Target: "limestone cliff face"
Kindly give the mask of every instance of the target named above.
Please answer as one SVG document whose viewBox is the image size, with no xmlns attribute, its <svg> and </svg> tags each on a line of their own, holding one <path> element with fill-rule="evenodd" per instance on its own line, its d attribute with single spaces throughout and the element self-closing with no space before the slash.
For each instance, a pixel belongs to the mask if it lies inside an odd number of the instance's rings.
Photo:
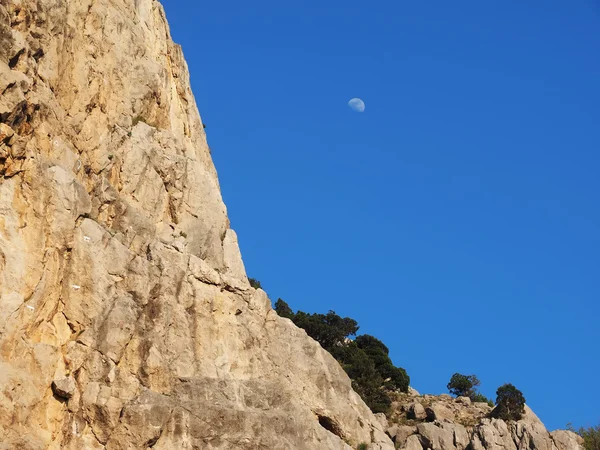
<svg viewBox="0 0 600 450">
<path fill-rule="evenodd" d="M 162 7 L 156 0 L 0 0 L 0 449 L 348 449 L 364 442 L 373 450 L 394 448 L 382 427 L 351 387 L 350 381 L 332 357 L 302 331 L 275 314 L 264 292 L 249 287 L 234 231 L 230 229 L 215 170 L 189 83 L 187 69 L 180 48 L 172 43 Z"/>
</svg>

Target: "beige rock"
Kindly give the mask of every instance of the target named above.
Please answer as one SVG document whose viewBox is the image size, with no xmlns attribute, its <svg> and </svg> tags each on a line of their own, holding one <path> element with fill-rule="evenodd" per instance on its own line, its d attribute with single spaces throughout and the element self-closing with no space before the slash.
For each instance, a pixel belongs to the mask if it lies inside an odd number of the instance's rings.
<svg viewBox="0 0 600 450">
<path fill-rule="evenodd" d="M 226 272 L 228 276 L 241 280 L 246 283 L 248 283 L 244 266 L 242 261 L 236 233 L 232 230 L 228 228 L 223 242 L 224 260 L 226 268 Z"/>
<path fill-rule="evenodd" d="M 413 435 L 417 433 L 417 427 L 408 425 L 403 425 L 395 427 L 393 430 L 388 430 L 388 432 L 392 437 L 392 439 L 397 446 L 402 446 L 406 444 L 408 437 Z"/>
<path fill-rule="evenodd" d="M 410 386 L 409 385 L 408 391 L 409 395 L 413 396 L 415 397 L 420 395 L 420 394 L 417 390 Z"/>
<path fill-rule="evenodd" d="M 383 430 L 386 430 L 389 426 L 387 418 L 385 414 L 383 413 L 379 413 L 375 414 L 375 417 L 380 424 Z"/>
<path fill-rule="evenodd" d="M 416 435 L 413 435 L 409 436 L 405 444 L 401 449 L 404 450 L 423 450 L 424 448 L 421 443 L 420 438 Z"/>
<path fill-rule="evenodd" d="M 505 423 L 504 421 L 496 419 L 486 419 L 479 425 L 475 428 L 475 438 L 477 445 L 473 448 L 479 448 L 504 450 L 522 449 L 553 450 L 557 447 L 550 433 L 546 430 L 544 426 L 528 407 L 526 407 L 526 413 L 522 420 L 517 422 Z M 579 444 L 575 441 L 571 444 L 576 445 L 573 450 L 580 449 Z"/>
<path fill-rule="evenodd" d="M 580 448 L 583 444 L 583 438 L 577 434 L 573 432 L 565 430 L 557 430 L 550 433 L 552 439 L 557 449 L 558 450 L 576 450 Z"/>
<path fill-rule="evenodd" d="M 493 408 L 489 406 L 490 405 L 485 402 L 472 402 L 473 406 L 483 411 L 491 411 Z"/>
<path fill-rule="evenodd" d="M 454 444 L 454 436 L 452 431 L 438 427 L 436 424 L 430 423 L 420 423 L 417 427 L 424 448 L 435 450 L 455 450 L 456 448 Z"/>
<path fill-rule="evenodd" d="M 418 402 L 414 402 L 409 406 L 407 411 L 407 415 L 409 419 L 418 420 L 423 420 L 428 417 L 427 416 L 425 409 L 422 404 Z"/>
<path fill-rule="evenodd" d="M 75 393 L 76 389 L 76 385 L 75 380 L 71 377 L 66 377 L 53 381 L 52 385 L 52 389 L 55 394 L 60 397 L 67 399 L 71 398 Z"/>
<path fill-rule="evenodd" d="M 470 441 L 470 437 L 465 427 L 459 424 L 452 423 L 446 422 L 439 423 L 440 428 L 450 431 L 453 435 L 453 442 L 457 450 L 463 450 L 468 447 Z"/>
<path fill-rule="evenodd" d="M 276 315 L 265 292 L 249 288 L 237 238 L 230 226 L 181 49 L 171 41 L 163 9 L 156 0 L 34 0 L 2 0 L 0 4 L 0 189 L 0 448 L 69 450 L 138 448 L 173 449 L 349 449 L 347 442 L 368 443 L 374 450 L 394 449 L 381 424 L 352 389 L 350 381 L 336 361 L 303 331 Z"/>
<path fill-rule="evenodd" d="M 208 284 L 221 285 L 222 281 L 220 276 L 218 272 L 210 267 L 206 262 L 199 258 L 193 255 L 190 255 L 189 266 L 192 275 L 198 280 L 204 283 Z"/>
<path fill-rule="evenodd" d="M 472 403 L 470 398 L 469 397 L 461 396 L 455 399 L 456 402 L 465 405 L 469 405 Z"/>
<path fill-rule="evenodd" d="M 439 420 L 439 421 L 446 420 L 453 420 L 455 415 L 453 411 L 450 406 L 442 402 L 436 402 L 430 406 L 425 409 L 428 421 L 432 421 Z"/>
<path fill-rule="evenodd" d="M 483 419 L 482 423 L 476 427 L 474 431 L 473 446 L 474 449 L 483 448 L 490 450 L 516 450 L 517 448 L 513 439 L 512 434 L 508 426 L 504 421 L 496 419 Z"/>
</svg>

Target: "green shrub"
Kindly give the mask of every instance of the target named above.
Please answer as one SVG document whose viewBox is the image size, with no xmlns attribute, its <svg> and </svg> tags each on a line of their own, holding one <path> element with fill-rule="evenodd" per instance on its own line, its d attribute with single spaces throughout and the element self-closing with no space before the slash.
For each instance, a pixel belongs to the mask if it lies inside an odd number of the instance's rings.
<svg viewBox="0 0 600 450">
<path fill-rule="evenodd" d="M 260 281 L 256 279 L 249 277 L 248 280 L 251 286 L 252 287 L 256 289 L 262 289 L 262 287 Z"/>
<path fill-rule="evenodd" d="M 450 393 L 456 396 L 464 396 L 470 398 L 472 402 L 486 402 L 489 406 L 494 407 L 493 401 L 489 399 L 478 391 L 477 388 L 480 384 L 479 379 L 474 375 L 464 375 L 459 373 L 455 373 L 448 384 L 447 387 Z"/>
<path fill-rule="evenodd" d="M 364 443 L 360 443 L 357 447 L 357 450 L 366 450 L 368 449 L 368 445 L 367 444 L 363 442 Z"/>
<path fill-rule="evenodd" d="M 408 392 L 410 379 L 403 368 L 395 367 L 388 355 L 389 351 L 387 347 L 381 341 L 374 337 L 369 335 L 362 335 L 355 338 L 356 345 L 366 353 L 374 363 L 375 367 L 377 371 L 385 381 L 387 389 L 397 389 L 403 392 Z"/>
<path fill-rule="evenodd" d="M 446 385 L 450 393 L 458 397 L 463 396 L 471 398 L 477 394 L 477 388 L 481 383 L 475 375 L 464 375 L 459 373 L 455 373 L 451 378 L 450 382 Z"/>
<path fill-rule="evenodd" d="M 275 304 L 275 310 L 279 316 L 292 319 L 294 315 L 293 311 L 289 306 L 283 299 L 279 298 Z"/>
<path fill-rule="evenodd" d="M 342 318 L 333 311 L 323 314 L 311 314 L 301 311 L 294 312 L 284 300 L 278 299 L 275 305 L 275 310 L 280 316 L 291 319 L 295 325 L 305 330 L 308 335 L 320 343 L 323 348 L 332 354 L 346 372 L 352 381 L 353 388 L 374 413 L 388 412 L 391 405 L 389 393 L 392 389 L 408 392 L 410 378 L 403 368 L 395 367 L 388 355 L 389 349 L 378 339 L 369 335 L 358 336 L 354 341 L 350 340 L 349 336 L 355 336 L 359 328 L 358 323 L 349 317 Z"/>
<path fill-rule="evenodd" d="M 308 314 L 299 310 L 292 318 L 293 322 L 299 327 L 303 328 L 307 334 L 320 343 L 323 348 L 329 351 L 335 346 L 344 343 L 346 338 L 355 335 L 359 328 L 356 321 L 347 317 L 343 318 L 337 315 L 334 311 L 330 311 L 326 314 Z"/>
<path fill-rule="evenodd" d="M 391 405 L 391 400 L 388 394 L 384 388 L 384 379 L 377 370 L 374 362 L 365 351 L 359 348 L 355 342 L 351 342 L 346 345 L 334 347 L 330 350 L 331 354 L 335 357 L 351 379 L 353 388 L 361 397 L 374 413 L 388 412 Z"/>
<path fill-rule="evenodd" d="M 494 407 L 494 402 L 490 399 L 489 399 L 482 394 L 478 392 L 477 392 L 470 397 L 472 402 L 484 402 L 488 404 L 489 406 Z"/>
<path fill-rule="evenodd" d="M 525 398 L 520 390 L 518 390 L 513 384 L 506 384 L 498 388 L 497 392 L 496 407 L 492 412 L 492 416 L 508 421 L 511 420 L 517 420 L 521 419 L 525 411 Z"/>
<path fill-rule="evenodd" d="M 597 426 L 586 428 L 581 427 L 577 432 L 571 427 L 569 427 L 570 430 L 575 432 L 581 436 L 584 440 L 583 446 L 585 450 L 600 450 L 600 425 Z"/>
<path fill-rule="evenodd" d="M 387 355 L 389 354 L 389 350 L 387 346 L 384 345 L 382 341 L 370 335 L 361 335 L 357 337 L 355 341 L 360 348 L 377 350 Z"/>
</svg>

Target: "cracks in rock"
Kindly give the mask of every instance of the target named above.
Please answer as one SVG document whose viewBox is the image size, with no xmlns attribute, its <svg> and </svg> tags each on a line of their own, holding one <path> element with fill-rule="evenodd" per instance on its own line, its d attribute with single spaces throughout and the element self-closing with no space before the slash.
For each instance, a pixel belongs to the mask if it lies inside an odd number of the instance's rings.
<svg viewBox="0 0 600 450">
<path fill-rule="evenodd" d="M 25 48 L 22 48 L 18 53 L 9 60 L 8 64 L 10 69 L 14 69 L 17 65 L 21 56 L 25 51 Z"/>
<path fill-rule="evenodd" d="M 16 82 L 11 82 L 13 83 L 9 83 L 6 87 L 1 93 L 1 95 L 3 95 L 11 89 L 16 86 Z"/>
<path fill-rule="evenodd" d="M 172 222 L 178 225 L 179 221 L 177 210 L 176 200 L 169 192 L 168 197 L 168 202 L 169 214 Z"/>
<path fill-rule="evenodd" d="M 159 440 L 162 435 L 163 429 L 164 428 L 161 428 L 158 436 L 151 439 L 147 441 L 144 445 L 145 448 L 153 448 Z"/>
<path fill-rule="evenodd" d="M 31 124 L 34 118 L 35 113 L 40 110 L 40 105 L 32 103 L 26 100 L 23 100 L 14 107 L 12 111 L 0 114 L 0 123 L 4 123 L 13 129 L 18 134 L 22 136 L 31 134 L 33 131 Z"/>
<path fill-rule="evenodd" d="M 145 447 L 153 448 L 158 442 L 162 436 L 167 425 L 172 416 L 173 412 L 174 412 L 175 408 L 171 408 L 168 415 L 167 416 L 167 420 L 166 420 L 162 423 L 157 436 L 151 439 L 145 443 Z"/>
<path fill-rule="evenodd" d="M 37 63 L 45 54 L 44 50 L 40 47 L 32 54 L 32 56 Z"/>
<path fill-rule="evenodd" d="M 156 436 L 147 441 L 144 445 L 144 447 L 149 448 L 153 448 L 158 442 L 162 436 L 165 428 L 168 421 L 167 419 L 167 422 L 163 423 L 159 430 L 158 436 Z M 172 409 L 169 414 L 169 419 L 173 411 Z"/>
<path fill-rule="evenodd" d="M 317 417 L 320 426 L 334 435 L 343 440 L 345 436 L 339 424 L 336 420 L 329 417 L 323 414 L 315 412 L 314 413 Z M 374 441 L 373 430 L 371 430 L 372 437 L 370 441 Z"/>
<path fill-rule="evenodd" d="M 98 443 L 99 444 L 104 447 L 106 443 L 107 442 L 102 442 L 102 441 L 97 435 L 94 429 L 90 419 L 84 414 L 82 416 L 84 420 L 89 428 L 93 436 Z"/>
<path fill-rule="evenodd" d="M 1 171 L 0 172 L 0 176 L 1 174 L 4 179 L 10 179 L 24 171 L 20 170 L 8 175 L 5 173 Z M 0 163 L 2 163 L 2 160 L 0 160 Z"/>
</svg>

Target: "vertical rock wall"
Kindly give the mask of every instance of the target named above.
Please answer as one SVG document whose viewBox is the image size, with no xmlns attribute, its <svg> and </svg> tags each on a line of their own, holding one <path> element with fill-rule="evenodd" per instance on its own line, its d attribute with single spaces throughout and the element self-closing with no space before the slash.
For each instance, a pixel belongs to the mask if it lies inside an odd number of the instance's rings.
<svg viewBox="0 0 600 450">
<path fill-rule="evenodd" d="M 364 442 L 376 450 L 394 448 L 381 426 L 351 388 L 349 380 L 337 363 L 302 331 L 274 313 L 264 292 L 249 287 L 235 235 L 231 229 L 180 47 L 172 43 L 162 7 L 155 0 L 0 0 L 0 449 L 328 449 L 346 449 Z"/>
</svg>

